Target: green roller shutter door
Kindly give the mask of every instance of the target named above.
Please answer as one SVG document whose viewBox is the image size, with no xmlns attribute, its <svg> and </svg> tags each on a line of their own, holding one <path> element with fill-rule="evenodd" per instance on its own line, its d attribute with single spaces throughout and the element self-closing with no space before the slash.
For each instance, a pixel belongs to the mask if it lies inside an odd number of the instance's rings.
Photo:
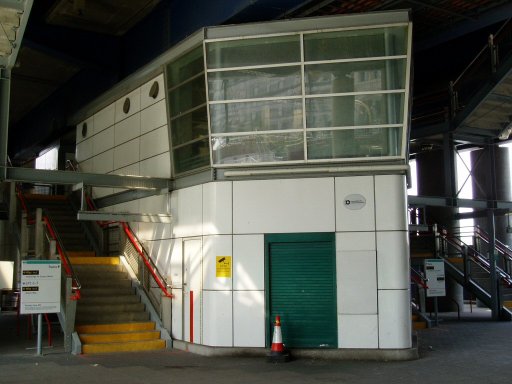
<svg viewBox="0 0 512 384">
<path fill-rule="evenodd" d="M 268 327 L 268 342 L 271 343 L 273 325 L 276 315 L 281 316 L 283 341 L 286 346 L 294 348 L 337 348 L 336 278 L 334 234 L 290 234 L 266 235 L 267 269 L 267 312 L 269 316 Z"/>
</svg>

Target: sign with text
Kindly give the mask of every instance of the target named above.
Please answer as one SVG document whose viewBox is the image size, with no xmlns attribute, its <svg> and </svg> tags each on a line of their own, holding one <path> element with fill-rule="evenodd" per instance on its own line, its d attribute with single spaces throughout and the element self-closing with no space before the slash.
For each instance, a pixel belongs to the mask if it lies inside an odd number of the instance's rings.
<svg viewBox="0 0 512 384">
<path fill-rule="evenodd" d="M 216 277 L 219 278 L 231 278 L 231 256 L 216 256 Z"/>
<path fill-rule="evenodd" d="M 21 292 L 20 299 L 21 301 L 20 312 L 22 314 L 56 313 L 60 312 L 61 289 L 61 264 L 60 260 L 28 260 L 22 261 L 21 282 Z"/>
<path fill-rule="evenodd" d="M 427 292 L 427 297 L 435 297 L 446 296 L 445 279 L 444 261 L 440 259 L 425 259 L 425 274 L 427 279 L 426 283 L 428 287 Z"/>
</svg>

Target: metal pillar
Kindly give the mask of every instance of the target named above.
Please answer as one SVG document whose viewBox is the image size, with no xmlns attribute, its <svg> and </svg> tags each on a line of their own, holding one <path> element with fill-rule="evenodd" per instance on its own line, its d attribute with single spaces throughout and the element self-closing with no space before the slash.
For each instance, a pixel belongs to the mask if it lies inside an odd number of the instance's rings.
<svg viewBox="0 0 512 384">
<path fill-rule="evenodd" d="M 11 74 L 10 70 L 4 69 L 0 69 L 0 182 L 6 179 L 7 154 L 8 133 L 9 115 L 10 93 L 10 82 Z"/>
<path fill-rule="evenodd" d="M 496 270 L 496 266 L 497 256 L 495 248 L 495 221 L 494 212 L 491 208 L 488 212 L 488 220 L 489 242 L 489 252 L 490 274 L 491 307 L 492 315 L 493 320 L 499 320 L 500 314 L 500 300 L 499 295 L 497 274 Z"/>
</svg>

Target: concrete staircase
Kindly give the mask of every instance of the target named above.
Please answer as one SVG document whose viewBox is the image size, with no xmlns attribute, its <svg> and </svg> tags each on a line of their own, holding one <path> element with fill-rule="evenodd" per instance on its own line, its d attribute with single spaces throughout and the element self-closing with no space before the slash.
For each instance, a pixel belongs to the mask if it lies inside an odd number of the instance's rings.
<svg viewBox="0 0 512 384">
<path fill-rule="evenodd" d="M 167 343 L 160 338 L 160 331 L 156 330 L 156 324 L 149 320 L 149 314 L 132 287 L 128 274 L 123 268 L 119 261 L 119 257 L 89 257 L 77 256 L 70 259 L 82 285 L 81 298 L 77 303 L 76 324 L 75 328 L 82 343 L 82 353 L 86 354 L 116 352 L 140 351 L 164 349 Z"/>
</svg>

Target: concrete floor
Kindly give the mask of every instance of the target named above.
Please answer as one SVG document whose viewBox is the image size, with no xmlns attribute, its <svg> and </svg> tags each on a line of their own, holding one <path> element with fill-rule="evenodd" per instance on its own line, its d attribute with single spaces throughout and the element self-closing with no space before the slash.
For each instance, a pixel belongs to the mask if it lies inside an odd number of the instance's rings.
<svg viewBox="0 0 512 384">
<path fill-rule="evenodd" d="M 393 383 L 511 383 L 512 357 L 510 353 L 510 342 L 512 338 L 512 322 L 492 322 L 488 311 L 480 310 L 475 313 L 464 313 L 460 322 L 453 314 L 442 314 L 439 327 L 418 331 L 420 360 L 405 362 L 326 361 L 310 359 L 299 359 L 289 363 L 277 364 L 267 363 L 263 358 L 232 358 L 204 357 L 174 350 L 151 352 L 82 356 L 74 356 L 63 352 L 61 336 L 55 336 L 53 348 L 43 348 L 43 356 L 35 356 L 35 340 L 27 340 L 26 324 L 22 324 L 20 336 L 16 335 L 16 317 L 11 314 L 0 313 L 0 383 L 71 383 L 76 384 L 121 383 L 125 384 L 136 383 L 199 383 L 203 384 L 256 383 L 373 383 L 378 382 Z"/>
</svg>

